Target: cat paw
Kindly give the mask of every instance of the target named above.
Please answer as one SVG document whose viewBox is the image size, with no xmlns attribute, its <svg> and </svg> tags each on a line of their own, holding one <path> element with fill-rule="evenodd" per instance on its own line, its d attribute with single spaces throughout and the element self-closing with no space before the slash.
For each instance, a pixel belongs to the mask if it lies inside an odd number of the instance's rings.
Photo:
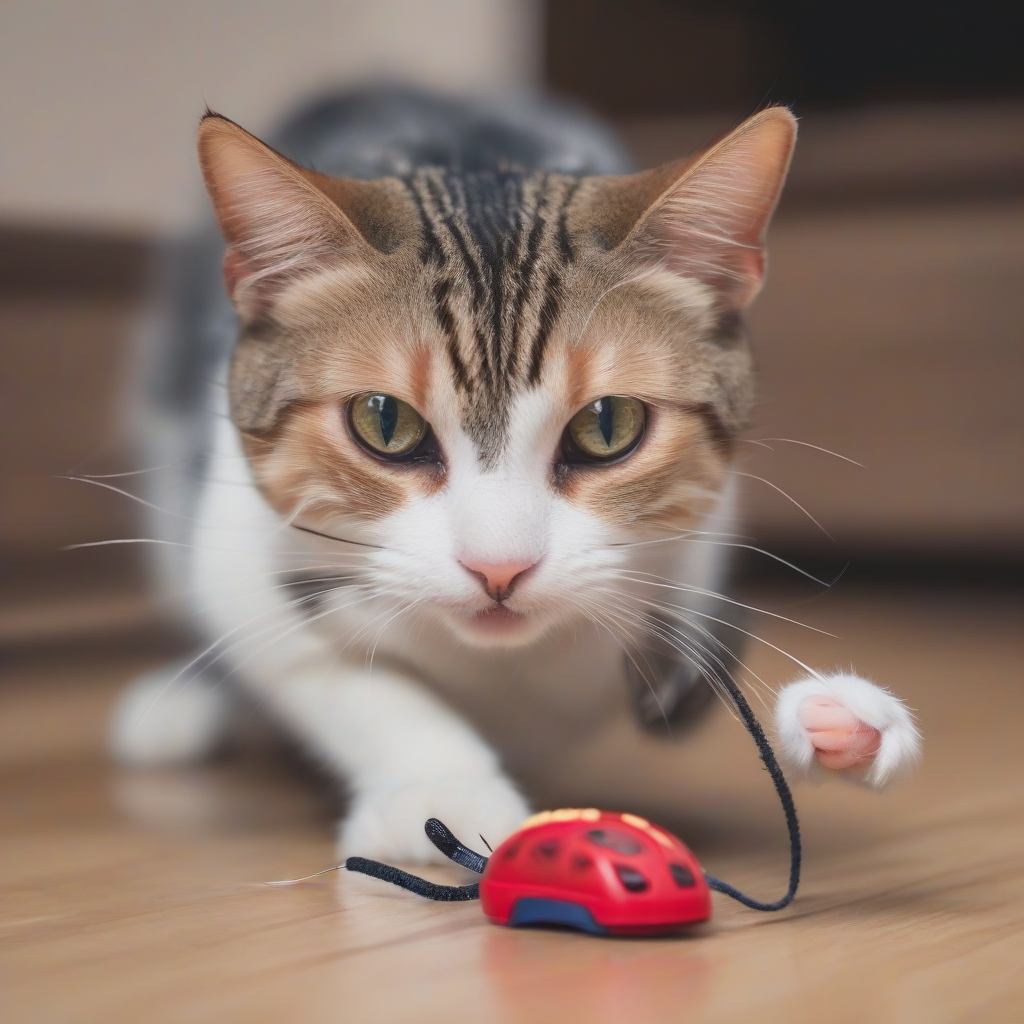
<svg viewBox="0 0 1024 1024">
<path fill-rule="evenodd" d="M 123 764 L 138 767 L 160 767 L 184 764 L 204 759 L 214 752 L 224 739 L 230 718 L 231 697 L 224 689 L 201 678 L 189 679 L 181 671 L 181 664 L 172 664 L 145 674 L 128 686 L 115 706 L 110 725 L 109 748 L 115 759 Z"/>
<path fill-rule="evenodd" d="M 911 713 L 903 703 L 890 692 L 854 675 L 838 674 L 805 679 L 789 685 L 780 692 L 775 714 L 775 723 L 780 742 L 780 754 L 788 772 L 795 777 L 807 777 L 822 769 L 839 772 L 878 788 L 910 772 L 920 759 L 921 738 Z"/>
<path fill-rule="evenodd" d="M 449 864 L 448 859 L 429 842 L 424 831 L 425 821 L 433 816 L 443 821 L 462 842 L 486 856 L 488 851 L 480 839 L 481 835 L 494 848 L 518 828 L 531 810 L 510 781 L 503 777 L 469 778 L 462 774 L 395 786 L 363 791 L 355 797 L 349 814 L 340 825 L 338 846 L 341 857 L 360 856 L 391 863 L 418 864 Z"/>
</svg>

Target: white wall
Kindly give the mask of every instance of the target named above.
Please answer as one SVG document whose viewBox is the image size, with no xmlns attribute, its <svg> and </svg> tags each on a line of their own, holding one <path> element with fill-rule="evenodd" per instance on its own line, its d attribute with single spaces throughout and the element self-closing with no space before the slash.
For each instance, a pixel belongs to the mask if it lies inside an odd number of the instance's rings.
<svg viewBox="0 0 1024 1024">
<path fill-rule="evenodd" d="M 540 26 L 538 0 L 162 0 L 6 0 L 0 4 L 0 221 L 87 226 L 176 233 L 194 220 L 200 207 L 193 143 L 195 125 L 206 104 L 259 133 L 294 102 L 325 86 L 384 76 L 454 90 L 494 91 L 533 88 L 538 76 Z"/>
</svg>

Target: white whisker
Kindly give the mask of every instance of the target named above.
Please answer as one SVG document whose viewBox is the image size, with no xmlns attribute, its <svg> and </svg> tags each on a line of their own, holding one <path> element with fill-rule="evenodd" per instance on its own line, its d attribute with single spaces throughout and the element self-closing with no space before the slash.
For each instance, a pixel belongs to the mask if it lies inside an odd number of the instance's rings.
<svg viewBox="0 0 1024 1024">
<path fill-rule="evenodd" d="M 823 447 L 806 442 L 793 439 L 778 437 L 771 437 L 759 439 L 743 439 L 749 443 L 762 444 L 767 441 L 784 442 L 814 449 L 861 468 L 866 468 L 863 464 L 855 460 Z"/>
<path fill-rule="evenodd" d="M 751 551 L 769 558 L 820 585 L 830 589 L 842 576 L 849 564 L 830 582 L 822 580 L 791 562 L 767 550 L 752 544 L 730 541 L 719 541 L 700 536 L 692 536 L 687 532 L 683 532 L 676 536 L 648 541 L 609 545 L 610 546 L 635 548 L 671 542 L 685 541 L 691 543 L 703 543 L 717 546 Z"/>
<path fill-rule="evenodd" d="M 651 579 L 644 579 L 629 575 L 630 570 L 617 570 L 617 575 L 632 582 L 685 593 L 690 593 L 710 598 L 739 608 L 786 622 L 832 638 L 838 638 L 835 634 L 788 617 L 732 599 L 720 593 L 689 585 L 674 583 L 667 579 L 648 573 L 641 573 L 637 570 L 632 570 L 639 575 L 651 577 Z"/>
<path fill-rule="evenodd" d="M 765 478 L 735 469 L 732 471 L 735 475 L 761 482 L 773 489 L 789 501 L 802 512 L 806 515 L 809 520 L 826 536 L 834 542 L 834 538 L 811 513 L 794 498 L 780 487 Z"/>
<path fill-rule="evenodd" d="M 721 649 L 749 675 L 770 692 L 774 692 L 763 679 L 741 660 L 728 644 L 701 624 L 685 617 L 681 610 L 674 606 L 664 606 L 659 602 L 651 602 L 659 607 L 663 607 L 684 620 L 692 627 Z M 714 652 L 702 647 L 697 638 L 688 637 L 687 639 L 701 647 L 703 651 L 717 663 L 726 674 L 736 682 L 728 668 Z M 648 621 L 652 621 L 652 628 L 659 629 L 661 624 L 656 620 L 650 620 L 648 616 Z M 606 588 L 601 588 L 608 594 L 618 596 L 616 592 Z M 759 699 L 765 700 L 759 695 Z"/>
<path fill-rule="evenodd" d="M 678 608 L 640 599 L 642 603 L 665 613 L 675 615 L 687 622 L 686 615 L 696 615 L 735 630 L 776 651 L 806 671 L 814 678 L 821 678 L 819 673 L 792 655 L 761 637 L 744 629 L 737 624 L 694 609 L 688 609 L 682 610 Z"/>
</svg>

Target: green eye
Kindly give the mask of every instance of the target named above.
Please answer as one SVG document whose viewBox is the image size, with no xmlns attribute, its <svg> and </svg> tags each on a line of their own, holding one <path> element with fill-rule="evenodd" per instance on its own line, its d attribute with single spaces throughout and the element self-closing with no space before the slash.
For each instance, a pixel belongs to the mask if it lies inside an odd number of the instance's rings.
<svg viewBox="0 0 1024 1024">
<path fill-rule="evenodd" d="M 424 419 L 412 406 L 390 395 L 375 393 L 365 393 L 356 396 L 349 402 L 349 417 L 351 428 L 358 439 L 374 452 L 387 457 L 399 457 L 411 454 L 426 436 L 428 428 Z"/>
<path fill-rule="evenodd" d="M 570 421 L 567 428 L 566 456 L 568 461 L 583 462 L 607 462 L 626 455 L 633 450 L 642 438 L 646 420 L 646 412 L 644 404 L 634 398 L 607 396 L 591 403 L 578 412 Z"/>
</svg>

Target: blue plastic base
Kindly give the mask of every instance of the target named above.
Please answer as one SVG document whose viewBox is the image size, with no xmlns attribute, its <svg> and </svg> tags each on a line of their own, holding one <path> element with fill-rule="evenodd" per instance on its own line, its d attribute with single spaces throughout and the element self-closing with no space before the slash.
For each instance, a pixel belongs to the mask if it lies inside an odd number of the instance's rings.
<svg viewBox="0 0 1024 1024">
<path fill-rule="evenodd" d="M 609 935 L 608 929 L 596 922 L 591 913 L 586 907 L 570 901 L 542 898 L 523 897 L 516 901 L 508 921 L 508 926 L 517 927 L 540 925 L 554 925 L 573 928 L 597 935 Z"/>
</svg>

